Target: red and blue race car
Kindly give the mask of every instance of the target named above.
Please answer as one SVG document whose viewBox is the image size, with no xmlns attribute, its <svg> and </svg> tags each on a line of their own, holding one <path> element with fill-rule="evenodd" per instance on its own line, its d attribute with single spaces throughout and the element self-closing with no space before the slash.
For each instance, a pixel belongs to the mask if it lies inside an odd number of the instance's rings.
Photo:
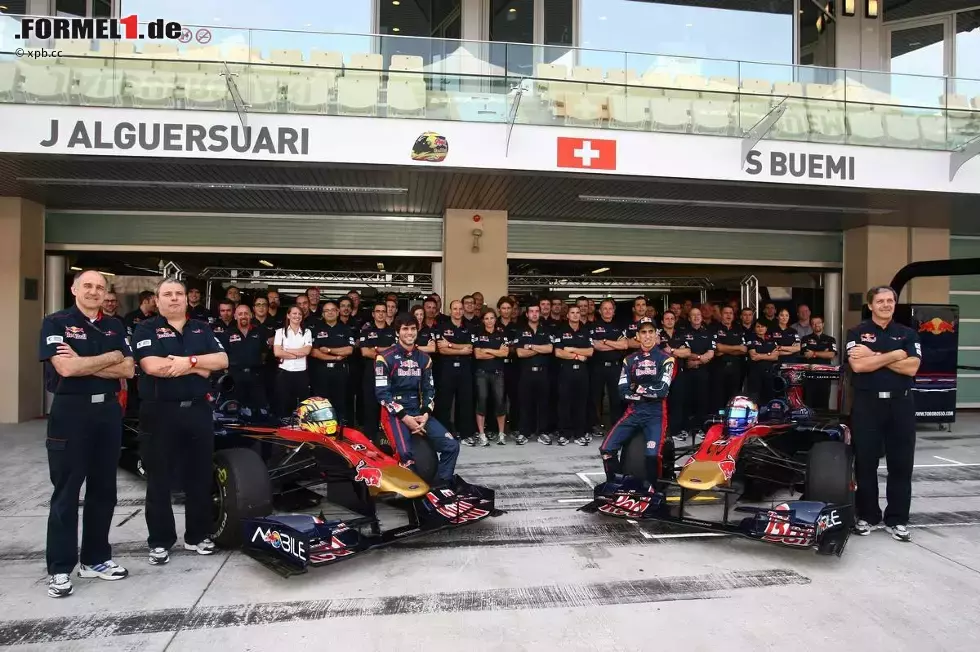
<svg viewBox="0 0 980 652">
<path fill-rule="evenodd" d="M 822 418 L 803 404 L 798 388 L 805 379 L 831 379 L 839 377 L 840 368 L 827 365 L 782 364 L 779 373 L 787 398 L 776 398 L 759 409 L 746 397 L 733 398 L 722 417 L 712 417 L 703 442 L 676 471 L 676 478 L 651 486 L 644 478 L 644 441 L 642 435 L 635 436 L 623 449 L 623 474 L 594 488 L 594 499 L 579 510 L 635 520 L 648 519 L 733 535 L 840 556 L 845 548 L 854 519 L 854 476 L 849 427 L 836 418 Z M 708 504 L 723 504 L 721 521 L 694 517 L 691 512 Z M 743 430 L 730 427 L 732 423 L 743 420 L 753 409 L 758 413 Z M 733 521 L 732 512 L 745 515 Z M 782 492 L 784 498 L 772 498 Z M 768 500 L 769 506 L 757 505 Z"/>
</svg>

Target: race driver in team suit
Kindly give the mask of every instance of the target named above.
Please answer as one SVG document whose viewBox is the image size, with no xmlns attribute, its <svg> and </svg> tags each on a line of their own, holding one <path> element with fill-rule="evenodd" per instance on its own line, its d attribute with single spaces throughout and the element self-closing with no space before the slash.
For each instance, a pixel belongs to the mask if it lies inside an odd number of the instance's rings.
<svg viewBox="0 0 980 652">
<path fill-rule="evenodd" d="M 675 359 L 657 347 L 658 335 L 651 317 L 641 317 L 637 323 L 637 338 L 641 348 L 625 358 L 618 386 L 620 398 L 628 404 L 622 418 L 613 426 L 600 446 L 600 452 L 608 481 L 613 482 L 621 471 L 618 453 L 638 429 L 642 430 L 646 440 L 645 457 L 646 479 L 654 488 L 661 475 L 661 453 L 666 435 L 667 423 L 665 412 L 665 399 L 668 395 L 675 370 Z"/>
<path fill-rule="evenodd" d="M 418 330 L 417 322 L 412 315 L 402 315 L 395 319 L 392 326 L 397 335 L 396 343 L 378 353 L 375 363 L 375 395 L 382 408 L 381 423 L 386 436 L 396 449 L 403 466 L 410 468 L 414 463 L 411 436 L 426 436 L 440 458 L 434 485 L 448 485 L 452 481 L 459 452 L 459 444 L 440 422 L 431 417 L 435 394 L 430 357 L 415 346 Z"/>
</svg>

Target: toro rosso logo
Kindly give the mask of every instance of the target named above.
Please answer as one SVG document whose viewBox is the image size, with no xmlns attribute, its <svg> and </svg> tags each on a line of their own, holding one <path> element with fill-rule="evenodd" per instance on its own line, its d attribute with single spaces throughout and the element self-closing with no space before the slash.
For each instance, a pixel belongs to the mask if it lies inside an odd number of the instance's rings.
<svg viewBox="0 0 980 652">
<path fill-rule="evenodd" d="M 951 333 L 955 332 L 955 328 L 953 324 L 938 317 L 936 317 L 930 320 L 922 322 L 919 326 L 918 331 L 937 335 L 945 333 Z"/>
<path fill-rule="evenodd" d="M 381 487 L 382 473 L 380 469 L 367 466 L 365 462 L 361 459 L 355 468 L 355 481 L 363 482 L 369 487 Z"/>
</svg>

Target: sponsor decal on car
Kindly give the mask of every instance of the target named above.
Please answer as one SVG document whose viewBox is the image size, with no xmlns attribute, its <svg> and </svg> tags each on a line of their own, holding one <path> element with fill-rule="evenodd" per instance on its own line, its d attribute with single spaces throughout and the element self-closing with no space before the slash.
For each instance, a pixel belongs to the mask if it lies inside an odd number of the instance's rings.
<svg viewBox="0 0 980 652">
<path fill-rule="evenodd" d="M 470 502 L 462 500 L 450 500 L 456 497 L 455 493 L 448 489 L 440 489 L 440 493 L 446 498 L 451 499 L 447 501 L 430 491 L 425 497 L 439 514 L 448 519 L 450 523 L 457 524 L 478 520 L 489 515 L 488 511 L 474 507 Z"/>
<path fill-rule="evenodd" d="M 632 497 L 624 495 L 619 495 L 613 503 L 600 506 L 598 511 L 615 516 L 633 516 L 642 514 L 646 511 L 650 504 L 649 497 L 644 496 Z"/>
<path fill-rule="evenodd" d="M 355 467 L 355 481 L 363 482 L 370 487 L 381 487 L 382 472 L 379 468 L 368 466 L 363 460 L 360 460 Z"/>
<path fill-rule="evenodd" d="M 258 526 L 255 531 L 250 542 L 254 543 L 258 541 L 265 543 L 273 548 L 293 557 L 300 561 L 305 563 L 307 560 L 307 552 L 305 542 L 297 539 L 285 533 L 271 528 L 267 530 L 263 530 L 262 526 Z"/>
</svg>

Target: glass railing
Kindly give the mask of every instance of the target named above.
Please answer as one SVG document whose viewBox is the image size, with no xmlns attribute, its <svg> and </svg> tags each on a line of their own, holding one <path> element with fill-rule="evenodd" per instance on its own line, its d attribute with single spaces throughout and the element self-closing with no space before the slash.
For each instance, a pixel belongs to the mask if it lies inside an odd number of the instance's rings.
<svg viewBox="0 0 980 652">
<path fill-rule="evenodd" d="M 778 104 L 787 108 L 765 138 L 795 141 L 949 150 L 980 137 L 980 81 L 801 66 L 604 51 L 578 48 L 389 36 L 316 33 L 185 26 L 183 39 L 158 43 L 147 41 L 19 41 L 12 36 L 20 30 L 19 17 L 1 16 L 0 21 L 0 102 L 232 111 L 238 94 L 249 112 L 390 117 L 548 125 L 733 136 L 744 136 Z M 17 55 L 18 48 L 53 55 L 40 58 Z M 232 72 L 235 89 L 230 89 L 224 72 Z"/>
</svg>

